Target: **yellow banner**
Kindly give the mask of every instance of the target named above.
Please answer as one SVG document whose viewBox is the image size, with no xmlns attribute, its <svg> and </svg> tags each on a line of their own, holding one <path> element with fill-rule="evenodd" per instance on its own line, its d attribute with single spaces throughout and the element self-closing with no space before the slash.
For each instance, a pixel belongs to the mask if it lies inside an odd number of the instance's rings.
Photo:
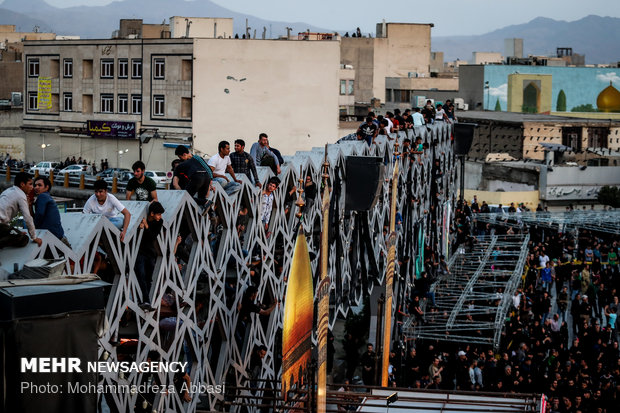
<svg viewBox="0 0 620 413">
<path fill-rule="evenodd" d="M 322 211 L 323 221 L 321 239 L 321 279 L 318 291 L 318 355 L 317 406 L 317 413 L 325 413 L 326 409 L 327 361 L 327 338 L 328 332 L 330 279 L 328 275 L 329 235 L 329 225 L 330 189 L 327 183 L 327 176 L 324 176 L 324 187 L 322 201 Z"/>
<path fill-rule="evenodd" d="M 282 388 L 283 396 L 286 400 L 288 390 L 294 385 L 302 386 L 303 382 L 303 376 L 307 370 L 311 357 L 311 335 L 313 327 L 313 285 L 310 261 L 307 243 L 301 225 L 296 241 L 288 282 L 284 308 L 283 335 Z"/>
<path fill-rule="evenodd" d="M 38 110 L 47 109 L 52 109 L 51 92 L 52 87 L 51 84 L 51 77 L 38 77 L 38 92 L 37 96 L 38 102 Z"/>
</svg>

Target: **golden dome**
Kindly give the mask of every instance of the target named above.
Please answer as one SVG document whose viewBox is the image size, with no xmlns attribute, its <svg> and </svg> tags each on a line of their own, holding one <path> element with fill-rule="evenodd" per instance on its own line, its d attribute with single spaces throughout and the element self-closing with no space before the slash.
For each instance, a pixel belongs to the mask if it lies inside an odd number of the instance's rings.
<svg viewBox="0 0 620 413">
<path fill-rule="evenodd" d="M 610 85 L 603 90 L 597 97 L 597 106 L 599 111 L 606 112 L 620 112 L 620 92 L 612 84 L 610 81 Z"/>
</svg>

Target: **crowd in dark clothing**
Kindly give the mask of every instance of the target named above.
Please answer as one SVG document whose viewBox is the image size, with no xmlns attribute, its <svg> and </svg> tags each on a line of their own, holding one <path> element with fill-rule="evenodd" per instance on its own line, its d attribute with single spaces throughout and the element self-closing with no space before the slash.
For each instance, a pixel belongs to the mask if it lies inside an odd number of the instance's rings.
<svg viewBox="0 0 620 413">
<path fill-rule="evenodd" d="M 617 327 L 619 277 L 618 256 L 620 252 L 620 236 L 579 229 L 578 233 L 560 233 L 556 230 L 533 226 L 512 228 L 500 225 L 478 223 L 472 210 L 481 210 L 479 205 L 470 206 L 466 203 L 458 203 L 453 224 L 454 248 L 469 248 L 479 236 L 493 232 L 498 235 L 527 232 L 530 236 L 528 256 L 521 285 L 514 295 L 498 349 L 483 345 L 432 340 L 398 340 L 394 344 L 390 358 L 390 385 L 397 387 L 513 393 L 543 394 L 548 398 L 547 413 L 618 412 L 618 397 L 620 393 L 620 364 Z M 401 307 L 397 312 L 397 322 L 409 316 L 423 318 L 412 313 L 421 307 L 414 300 L 426 300 L 426 308 L 431 308 L 435 297 L 429 296 L 427 283 L 417 281 L 412 292 L 412 304 L 409 309 Z M 434 257 L 424 264 L 432 279 L 444 268 Z M 439 300 L 440 288 L 436 293 Z"/>
</svg>

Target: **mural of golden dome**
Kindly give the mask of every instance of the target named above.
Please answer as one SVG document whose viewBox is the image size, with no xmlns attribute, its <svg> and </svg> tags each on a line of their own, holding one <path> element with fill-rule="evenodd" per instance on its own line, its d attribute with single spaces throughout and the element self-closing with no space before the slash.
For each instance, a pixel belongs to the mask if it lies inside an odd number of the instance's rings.
<svg viewBox="0 0 620 413">
<path fill-rule="evenodd" d="M 620 91 L 613 86 L 610 80 L 610 85 L 603 90 L 597 97 L 597 106 L 599 111 L 604 112 L 620 112 Z"/>
</svg>

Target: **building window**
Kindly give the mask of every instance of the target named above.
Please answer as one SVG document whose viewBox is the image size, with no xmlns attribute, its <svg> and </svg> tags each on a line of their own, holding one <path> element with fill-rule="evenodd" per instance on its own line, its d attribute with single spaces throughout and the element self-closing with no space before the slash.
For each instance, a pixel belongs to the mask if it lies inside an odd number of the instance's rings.
<svg viewBox="0 0 620 413">
<path fill-rule="evenodd" d="M 191 118 L 192 112 L 192 102 L 191 98 L 187 98 L 183 97 L 181 99 L 181 118 Z"/>
<path fill-rule="evenodd" d="M 104 59 L 106 60 L 101 60 L 101 78 L 113 78 L 114 76 L 114 60 L 112 59 Z"/>
<path fill-rule="evenodd" d="M 37 77 L 39 76 L 40 68 L 40 63 L 38 58 L 36 59 L 28 59 L 28 76 L 31 77 Z"/>
<path fill-rule="evenodd" d="M 117 112 L 120 113 L 128 113 L 128 95 L 126 94 L 119 94 L 118 97 L 118 108 Z"/>
<path fill-rule="evenodd" d="M 348 83 L 348 95 L 353 95 L 354 93 L 354 80 L 349 80 Z"/>
<path fill-rule="evenodd" d="M 132 108 L 132 113 L 135 114 L 141 114 L 142 112 L 142 96 L 140 95 L 133 95 L 131 96 Z"/>
<path fill-rule="evenodd" d="M 37 92 L 29 92 L 28 95 L 28 109 L 31 110 L 38 110 L 38 101 Z"/>
<path fill-rule="evenodd" d="M 63 96 L 63 105 L 64 111 L 73 111 L 73 98 L 72 93 L 64 93 Z"/>
<path fill-rule="evenodd" d="M 91 59 L 86 59 L 82 60 L 82 78 L 85 79 L 92 79 L 93 77 L 93 60 Z"/>
<path fill-rule="evenodd" d="M 609 128 L 602 128 L 588 128 L 587 133 L 588 131 L 588 148 L 608 148 L 608 137 L 610 133 Z"/>
<path fill-rule="evenodd" d="M 153 76 L 154 79 L 164 79 L 165 77 L 165 59 L 161 58 L 159 59 L 154 59 L 154 63 Z"/>
<path fill-rule="evenodd" d="M 140 59 L 132 59 L 132 78 L 137 79 L 143 78 L 142 77 L 142 60 Z"/>
<path fill-rule="evenodd" d="M 113 94 L 102 94 L 101 97 L 101 108 L 100 112 L 105 113 L 113 113 L 113 101 L 114 97 Z"/>
<path fill-rule="evenodd" d="M 64 59 L 63 62 L 63 77 L 66 78 L 72 78 L 73 76 L 73 63 L 72 59 Z"/>
<path fill-rule="evenodd" d="M 126 59 L 119 59 L 118 64 L 118 78 L 128 78 L 128 60 Z"/>
<path fill-rule="evenodd" d="M 571 147 L 573 152 L 578 152 L 582 150 L 582 141 L 581 143 L 582 135 L 582 128 L 578 127 L 566 127 L 562 129 L 562 143 L 563 145 Z"/>
<path fill-rule="evenodd" d="M 164 116 L 165 114 L 165 99 L 164 95 L 154 95 L 153 100 L 153 115 L 156 116 Z"/>
<path fill-rule="evenodd" d="M 89 94 L 86 94 L 82 95 L 82 113 L 87 114 L 92 114 L 93 112 L 93 95 Z"/>
<path fill-rule="evenodd" d="M 340 80 L 340 95 L 345 95 L 346 93 L 346 80 Z"/>
</svg>

